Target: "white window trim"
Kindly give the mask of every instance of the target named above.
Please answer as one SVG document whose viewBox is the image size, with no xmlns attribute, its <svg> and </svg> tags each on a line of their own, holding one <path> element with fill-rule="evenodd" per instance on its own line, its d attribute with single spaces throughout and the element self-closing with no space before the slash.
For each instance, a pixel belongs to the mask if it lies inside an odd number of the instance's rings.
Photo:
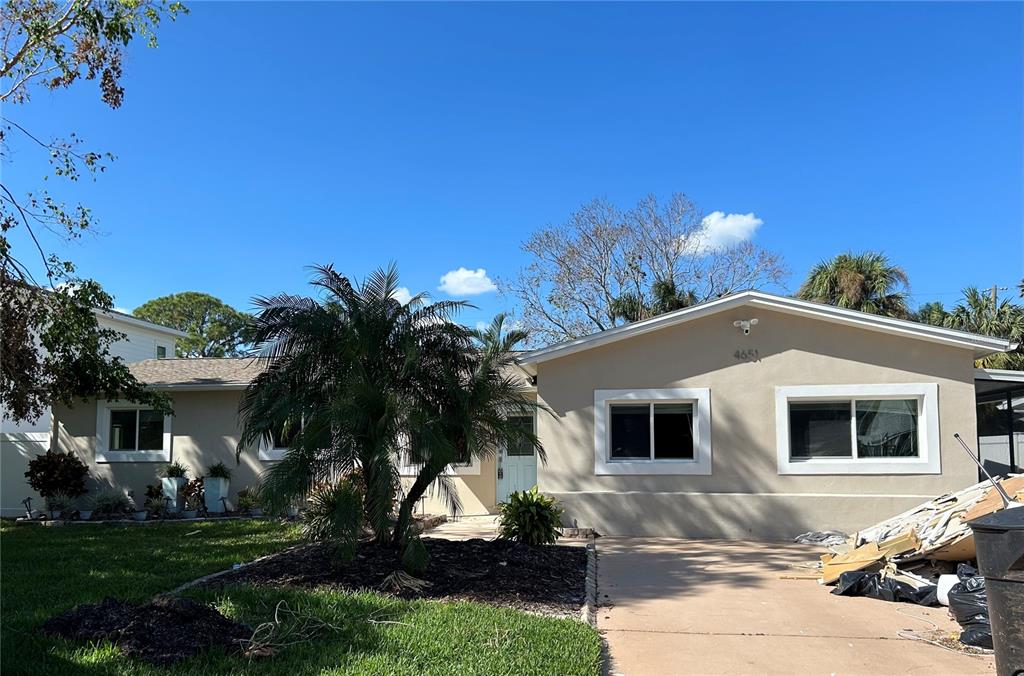
<svg viewBox="0 0 1024 676">
<path fill-rule="evenodd" d="M 258 449 L 258 459 L 261 461 L 281 461 L 288 450 L 288 447 L 271 447 L 272 442 L 261 438 Z"/>
<path fill-rule="evenodd" d="M 637 389 L 595 390 L 594 405 L 595 475 L 712 475 L 710 388 L 668 388 L 663 389 Z M 694 458 L 685 460 L 672 460 L 666 459 L 614 460 L 610 459 L 610 405 L 615 404 L 637 404 L 642 403 L 693 403 L 695 408 L 693 436 Z"/>
<path fill-rule="evenodd" d="M 776 440 L 779 475 L 876 474 L 941 474 L 939 439 L 938 387 L 935 383 L 899 384 L 815 385 L 776 387 Z M 875 458 L 868 460 L 853 458 L 818 458 L 792 460 L 790 456 L 789 402 L 843 400 L 852 398 L 879 399 L 916 399 L 918 403 L 918 432 L 919 456 L 906 458 Z"/>
<path fill-rule="evenodd" d="M 477 476 L 481 474 L 480 461 L 478 457 L 473 457 L 471 463 L 467 464 L 451 464 L 446 467 L 443 474 L 450 476 Z M 413 477 L 418 476 L 422 466 L 406 464 L 403 457 L 402 462 L 399 468 L 399 474 L 403 477 Z"/>
<path fill-rule="evenodd" d="M 164 415 L 162 446 L 162 450 L 138 451 L 109 451 L 109 436 L 110 414 L 112 410 L 137 410 L 152 409 L 149 405 L 113 400 L 97 400 L 96 439 L 95 459 L 97 463 L 170 462 L 172 446 L 171 415 Z"/>
</svg>

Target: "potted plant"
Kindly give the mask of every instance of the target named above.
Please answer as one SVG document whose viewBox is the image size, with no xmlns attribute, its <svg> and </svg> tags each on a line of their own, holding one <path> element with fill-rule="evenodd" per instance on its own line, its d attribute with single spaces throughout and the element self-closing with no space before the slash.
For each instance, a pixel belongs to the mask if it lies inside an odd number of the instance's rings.
<svg viewBox="0 0 1024 676">
<path fill-rule="evenodd" d="M 228 498 L 229 482 L 232 471 L 221 461 L 211 466 L 203 480 L 203 485 L 205 496 L 205 505 L 208 513 L 223 513 L 225 510 L 224 499 Z"/>
<path fill-rule="evenodd" d="M 181 513 L 182 517 L 186 519 L 193 519 L 197 518 L 198 512 L 203 505 L 203 499 L 201 494 L 195 493 L 197 494 L 188 495 L 184 501 L 184 508 Z"/>
<path fill-rule="evenodd" d="M 168 513 L 176 513 L 181 510 L 183 502 L 182 490 L 188 482 L 188 468 L 180 462 L 176 461 L 163 467 L 160 472 L 162 492 L 167 501 L 166 505 Z"/>
<path fill-rule="evenodd" d="M 245 512 L 254 517 L 258 517 L 263 515 L 263 511 L 260 505 L 257 493 L 250 488 L 246 488 L 239 491 L 237 498 L 237 506 L 239 510 Z"/>
<path fill-rule="evenodd" d="M 47 512 L 48 519 L 57 520 L 62 518 L 63 512 L 69 508 L 71 504 L 71 500 L 66 494 L 60 493 L 55 493 L 46 498 Z"/>
</svg>

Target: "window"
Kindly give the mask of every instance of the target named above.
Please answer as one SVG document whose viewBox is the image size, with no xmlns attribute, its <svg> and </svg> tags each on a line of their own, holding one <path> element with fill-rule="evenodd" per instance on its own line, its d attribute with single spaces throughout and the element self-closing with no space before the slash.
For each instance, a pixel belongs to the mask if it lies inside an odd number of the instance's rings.
<svg viewBox="0 0 1024 676">
<path fill-rule="evenodd" d="M 650 390 L 595 390 L 595 473 L 599 475 L 632 474 L 711 474 L 710 417 L 710 391 L 706 388 L 673 388 Z"/>
<path fill-rule="evenodd" d="M 156 346 L 156 359 L 165 359 L 167 356 L 167 348 L 164 346 Z"/>
<path fill-rule="evenodd" d="M 780 474 L 881 473 L 939 473 L 937 387 L 933 384 L 909 384 L 905 385 L 857 385 L 776 387 L 776 412 L 779 470 Z"/>
<path fill-rule="evenodd" d="M 171 417 L 154 410 L 133 404 L 97 401 L 96 462 L 170 462 L 171 439 L 170 426 Z"/>
<path fill-rule="evenodd" d="M 282 459 L 301 429 L 301 424 L 298 426 L 286 424 L 274 426 L 271 431 L 271 438 L 269 447 L 265 441 L 261 441 L 258 453 L 258 459 L 265 461 L 276 461 Z"/>
<path fill-rule="evenodd" d="M 510 445 L 507 450 L 507 456 L 533 456 L 535 451 L 533 445 L 525 441 L 519 441 L 518 443 Z M 527 416 L 509 416 L 509 422 L 519 427 L 532 434 L 534 431 L 534 420 L 533 416 Z"/>
</svg>

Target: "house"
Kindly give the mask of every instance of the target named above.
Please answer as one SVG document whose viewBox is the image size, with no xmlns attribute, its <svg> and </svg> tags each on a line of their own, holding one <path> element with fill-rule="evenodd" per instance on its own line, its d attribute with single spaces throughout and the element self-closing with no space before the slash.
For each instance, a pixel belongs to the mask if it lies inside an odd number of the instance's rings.
<svg viewBox="0 0 1024 676">
<path fill-rule="evenodd" d="M 604 533 L 733 537 L 790 537 L 805 530 L 831 528 L 851 531 L 977 480 L 977 468 L 952 437 L 978 440 L 975 358 L 1014 348 L 1008 341 L 750 291 L 523 354 L 519 362 L 528 392 L 552 411 L 520 421 L 534 427 L 548 454 L 541 464 L 529 449 L 502 449 L 494 457 L 450 469 L 466 515 L 493 512 L 511 491 L 536 485 L 562 502 L 566 522 Z M 261 471 L 285 453 L 283 448 L 246 449 L 235 467 L 238 398 L 258 367 L 246 359 L 153 360 L 133 364 L 135 375 L 172 395 L 175 416 L 146 421 L 138 407 L 101 401 L 54 412 L 52 444 L 57 448 L 75 450 L 103 480 L 139 491 L 154 480 L 158 467 L 173 458 L 200 470 L 221 459 L 235 468 L 232 493 L 256 481 Z M 989 373 L 987 383 L 1006 383 L 1004 402 L 1012 409 L 1024 402 L 1005 393 L 1014 391 L 1013 374 Z M 136 429 L 130 448 L 110 444 L 115 430 Z M 427 496 L 421 508 L 429 513 L 445 511 L 439 496 Z M 150 426 L 149 447 L 141 448 L 135 441 L 143 424 Z M 415 468 L 401 468 L 407 483 Z"/>
<path fill-rule="evenodd" d="M 27 486 L 24 475 L 29 461 L 37 455 L 44 453 L 51 447 L 52 411 L 46 411 L 38 420 L 14 424 L 0 415 L 0 510 L 0 516 L 18 516 L 25 513 L 21 501 L 28 497 L 33 498 L 34 506 L 41 507 L 39 496 Z M 109 346 L 111 356 L 120 358 L 129 364 L 145 360 L 166 358 L 174 356 L 177 339 L 185 337 L 186 333 L 137 318 L 120 312 L 95 310 L 97 322 L 101 328 L 117 330 L 123 337 Z"/>
</svg>

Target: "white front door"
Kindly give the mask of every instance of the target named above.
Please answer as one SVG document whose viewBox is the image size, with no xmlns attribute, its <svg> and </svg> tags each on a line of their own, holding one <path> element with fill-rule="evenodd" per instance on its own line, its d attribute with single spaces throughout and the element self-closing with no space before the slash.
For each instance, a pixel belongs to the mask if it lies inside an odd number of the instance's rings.
<svg viewBox="0 0 1024 676">
<path fill-rule="evenodd" d="M 537 482 L 537 460 L 535 452 L 531 445 L 523 444 L 513 448 L 503 448 L 498 458 L 497 498 L 499 502 L 506 502 L 510 494 L 514 492 L 530 490 Z M 532 432 L 534 428 L 534 416 L 513 416 L 510 420 L 526 427 Z"/>
</svg>

